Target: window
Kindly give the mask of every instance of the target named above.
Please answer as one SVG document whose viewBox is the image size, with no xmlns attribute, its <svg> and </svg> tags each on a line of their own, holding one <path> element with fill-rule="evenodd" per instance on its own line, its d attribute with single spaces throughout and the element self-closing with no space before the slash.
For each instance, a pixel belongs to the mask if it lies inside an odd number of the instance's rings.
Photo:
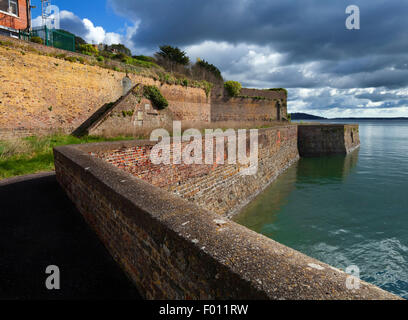
<svg viewBox="0 0 408 320">
<path fill-rule="evenodd" d="M 6 12 L 18 16 L 18 0 L 0 0 L 0 11 Z"/>
<path fill-rule="evenodd" d="M 10 0 L 9 3 L 9 12 L 18 16 L 18 2 L 17 0 L 13 1 L 15 0 Z"/>
</svg>

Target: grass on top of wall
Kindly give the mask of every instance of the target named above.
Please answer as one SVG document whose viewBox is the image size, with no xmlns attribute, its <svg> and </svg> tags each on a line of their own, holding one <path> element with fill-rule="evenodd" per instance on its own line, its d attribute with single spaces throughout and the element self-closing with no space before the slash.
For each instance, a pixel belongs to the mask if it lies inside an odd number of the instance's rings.
<svg viewBox="0 0 408 320">
<path fill-rule="evenodd" d="M 0 141 L 0 180 L 3 179 L 17 176 L 54 170 L 53 148 L 58 146 L 74 144 L 78 144 L 109 141 L 130 140 L 135 138 L 121 136 L 113 138 L 107 138 L 91 136 L 87 136 L 80 138 L 68 135 L 55 134 L 47 136 L 35 136 L 24 138 L 20 138 L 4 141 Z"/>
</svg>

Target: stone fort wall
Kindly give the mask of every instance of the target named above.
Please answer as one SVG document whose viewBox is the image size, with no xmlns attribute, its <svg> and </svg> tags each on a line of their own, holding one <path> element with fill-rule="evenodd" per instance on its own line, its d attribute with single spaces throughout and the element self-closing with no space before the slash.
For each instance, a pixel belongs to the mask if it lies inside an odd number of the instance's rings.
<svg viewBox="0 0 408 320">
<path fill-rule="evenodd" d="M 125 147 L 107 152 L 98 152 L 94 155 L 123 170 L 155 186 L 162 188 L 202 207 L 221 215 L 232 214 L 243 206 L 266 187 L 284 170 L 299 158 L 297 146 L 297 126 L 291 125 L 259 130 L 258 151 L 258 170 L 255 175 L 243 176 L 240 171 L 248 167 L 237 164 L 228 164 L 228 155 L 227 138 L 224 138 L 224 164 L 205 165 L 205 142 L 203 142 L 203 164 L 159 165 L 154 165 L 150 160 L 151 151 L 153 144 L 140 145 L 128 148 Z M 183 154 L 189 142 L 182 142 L 181 149 Z M 250 153 L 249 144 L 251 144 L 247 135 L 247 157 Z M 173 144 L 170 155 L 173 160 Z"/>
<path fill-rule="evenodd" d="M 70 134 L 96 114 L 103 114 L 102 110 L 110 103 L 114 103 L 123 96 L 122 80 L 126 77 L 125 73 L 99 67 L 94 58 L 40 45 L 0 36 L 0 140 L 16 136 L 26 136 L 39 133 L 44 134 L 56 131 Z M 243 89 L 243 97 L 231 99 L 217 99 L 216 88 L 209 98 L 203 89 L 173 85 L 163 84 L 151 78 L 129 73 L 132 84 L 156 85 L 169 102 L 167 110 L 157 112 L 153 110 L 137 110 L 140 106 L 131 105 L 132 101 L 126 101 L 114 111 L 118 114 L 126 110 L 128 117 L 111 119 L 99 129 L 95 128 L 92 134 L 96 134 L 122 128 L 127 131 L 140 125 L 150 127 L 157 123 L 170 122 L 174 120 L 181 120 L 190 123 L 207 123 L 211 121 L 246 121 L 271 122 L 276 118 L 276 101 L 283 98 L 282 93 L 250 89 Z M 76 56 L 88 60 L 96 65 L 85 64 L 54 58 L 55 54 L 63 54 L 69 57 Z M 264 100 L 251 99 L 250 96 L 263 96 Z M 143 111 L 142 115 L 137 115 L 139 111 Z M 129 116 L 132 112 L 135 117 Z"/>
<path fill-rule="evenodd" d="M 218 171 L 206 168 L 184 167 L 177 169 L 171 166 L 152 166 L 148 159 L 151 141 L 133 141 L 59 147 L 55 149 L 55 160 L 57 179 L 68 195 L 112 255 L 133 281 L 143 296 L 148 299 L 371 299 L 397 299 L 397 297 L 363 281 L 359 290 L 348 290 L 346 286 L 347 274 L 328 265 L 300 253 L 224 218 L 215 212 L 205 209 L 194 201 L 187 201 L 167 188 L 181 182 L 212 174 L 228 181 Z M 291 148 L 291 134 L 297 132 L 295 128 L 280 129 L 280 139 L 277 129 L 266 129 L 260 132 L 259 140 L 262 147 L 280 153 L 279 145 Z M 272 152 L 261 152 L 259 160 L 265 171 L 283 170 L 288 161 L 283 157 L 274 161 Z M 224 193 L 223 201 L 238 196 L 243 184 L 230 180 L 236 187 Z M 218 197 L 207 198 L 207 208 L 217 208 Z M 219 180 L 205 182 L 209 190 L 217 187 Z M 197 186 L 203 185 L 196 180 Z M 290 158 L 297 158 L 295 153 Z"/>
<path fill-rule="evenodd" d="M 358 125 L 328 124 L 308 124 L 306 125 L 299 125 L 298 146 L 299 152 L 302 157 L 319 156 L 337 154 L 347 154 L 353 151 L 360 146 L 359 127 Z"/>
<path fill-rule="evenodd" d="M 0 79 L 1 83 L 0 92 L 0 139 L 15 136 L 25 136 L 38 133 L 46 133 L 53 130 L 67 133 L 71 133 L 88 119 L 103 106 L 109 103 L 117 101 L 123 94 L 122 80 L 127 74 L 95 66 L 71 62 L 40 54 L 26 50 L 0 46 Z M 153 79 L 133 74 L 128 74 L 133 84 L 157 85 L 169 102 L 169 106 L 172 116 L 181 120 L 210 122 L 210 104 L 206 94 L 202 89 L 163 84 Z"/>
</svg>

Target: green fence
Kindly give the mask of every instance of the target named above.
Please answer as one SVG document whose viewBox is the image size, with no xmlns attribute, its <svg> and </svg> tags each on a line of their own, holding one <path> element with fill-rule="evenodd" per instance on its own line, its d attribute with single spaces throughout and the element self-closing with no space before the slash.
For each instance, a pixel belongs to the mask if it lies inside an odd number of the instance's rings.
<svg viewBox="0 0 408 320">
<path fill-rule="evenodd" d="M 56 48 L 63 49 L 69 51 L 75 52 L 75 36 L 62 30 L 50 29 L 45 26 L 37 27 L 32 30 L 30 34 L 22 32 L 20 32 L 20 38 L 29 41 L 33 37 L 38 37 L 42 39 L 44 45 L 51 46 Z"/>
</svg>

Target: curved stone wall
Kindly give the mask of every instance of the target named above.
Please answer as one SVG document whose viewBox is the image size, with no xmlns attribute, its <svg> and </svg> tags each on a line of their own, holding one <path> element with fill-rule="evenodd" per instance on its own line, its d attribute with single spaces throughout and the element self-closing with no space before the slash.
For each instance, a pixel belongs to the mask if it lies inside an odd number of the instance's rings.
<svg viewBox="0 0 408 320">
<path fill-rule="evenodd" d="M 398 299 L 395 296 L 363 281 L 358 290 L 350 290 L 345 286 L 348 275 L 341 271 L 280 244 L 201 207 L 140 179 L 94 155 L 98 153 L 111 153 L 116 150 L 129 150 L 137 147 L 143 149 L 152 145 L 151 142 L 135 141 L 60 147 L 55 149 L 56 178 L 115 259 L 132 279 L 142 295 L 149 299 Z M 148 170 L 150 174 L 160 176 L 160 170 Z M 138 165 L 143 166 L 144 161 L 140 161 Z"/>
</svg>

